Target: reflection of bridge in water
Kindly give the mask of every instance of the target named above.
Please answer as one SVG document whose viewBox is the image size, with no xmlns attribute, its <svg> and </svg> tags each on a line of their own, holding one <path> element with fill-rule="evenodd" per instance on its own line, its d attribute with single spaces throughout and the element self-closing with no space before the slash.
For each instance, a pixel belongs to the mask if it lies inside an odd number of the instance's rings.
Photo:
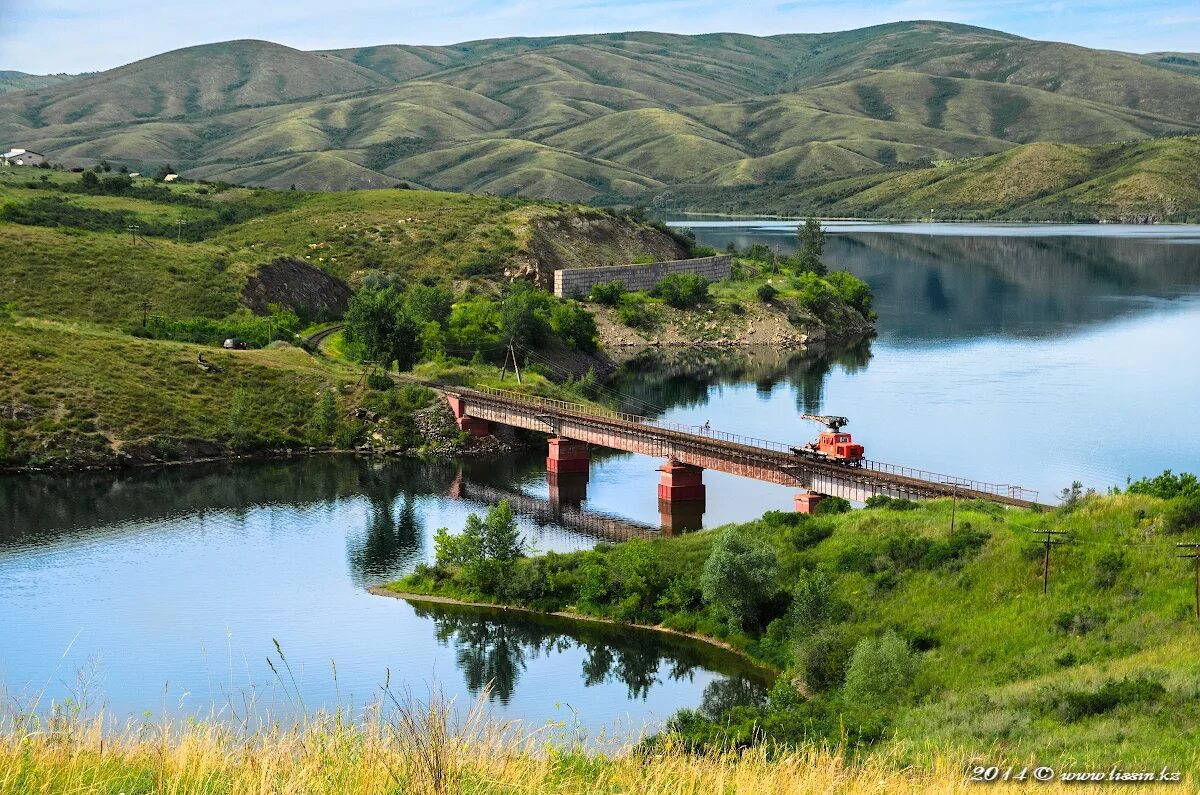
<svg viewBox="0 0 1200 795">
<path fill-rule="evenodd" d="M 572 473 L 566 477 L 555 477 L 551 473 L 550 500 L 464 480 L 461 471 L 450 486 L 449 496 L 459 499 L 468 499 L 491 505 L 507 500 L 515 513 L 528 517 L 539 523 L 552 523 L 589 535 L 616 542 L 637 538 L 657 538 L 663 533 L 648 525 L 585 511 L 580 505 L 586 496 L 587 473 Z"/>
<path fill-rule="evenodd" d="M 477 390 L 451 388 L 445 393 L 461 428 L 479 436 L 490 434 L 492 422 L 551 434 L 546 468 L 554 494 L 555 481 L 569 475 L 586 475 L 590 465 L 589 447 L 594 445 L 666 459 L 658 485 L 659 504 L 665 530 L 699 525 L 706 494 L 701 475 L 706 468 L 777 484 L 798 486 L 807 490 L 796 497 L 796 510 L 811 513 L 824 496 L 836 496 L 861 502 L 875 495 L 919 499 L 950 497 L 984 500 L 1017 507 L 1037 506 L 1037 494 L 1015 486 L 991 484 L 867 460 L 855 466 L 799 455 L 790 446 L 731 434 L 669 424 L 597 407 L 488 388 Z"/>
</svg>

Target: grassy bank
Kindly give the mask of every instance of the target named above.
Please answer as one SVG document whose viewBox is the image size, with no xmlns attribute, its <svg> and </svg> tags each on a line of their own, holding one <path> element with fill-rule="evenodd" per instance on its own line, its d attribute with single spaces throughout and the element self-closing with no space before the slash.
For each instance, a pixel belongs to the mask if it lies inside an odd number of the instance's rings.
<svg viewBox="0 0 1200 795">
<path fill-rule="evenodd" d="M 980 789 L 968 780 L 973 761 L 965 754 L 943 753 L 915 766 L 901 756 L 854 759 L 839 751 L 826 749 L 721 751 L 695 754 L 669 744 L 648 755 L 630 746 L 606 756 L 585 749 L 561 726 L 532 730 L 487 719 L 479 711 L 457 722 L 448 705 L 434 700 L 432 704 L 399 702 L 381 710 L 369 708 L 361 722 L 343 714 L 314 716 L 299 723 L 246 729 L 229 722 L 156 723 L 145 719 L 118 731 L 94 719 L 62 718 L 42 724 L 6 720 L 0 727 L 0 795 L 51 793 L 58 795 L 277 795 L 284 792 L 311 795 L 452 795 L 636 793 L 663 795 L 814 793 L 876 793 L 952 795 Z M 1037 792 L 1128 792 L 1128 787 L 1038 784 Z M 988 792 L 1028 792 L 1028 785 L 988 784 Z M 1180 787 L 1191 790 L 1190 777 Z"/>
<path fill-rule="evenodd" d="M 679 537 L 604 546 L 587 552 L 521 557 L 490 514 L 477 528 L 483 550 L 510 549 L 507 554 L 473 552 L 470 534 L 439 541 L 438 562 L 391 586 L 397 591 L 439 594 L 472 601 L 510 603 L 545 611 L 562 610 L 710 635 L 786 672 L 765 703 L 709 715 L 681 712 L 667 733 L 701 748 L 752 745 L 764 739 L 802 746 L 846 743 L 870 753 L 937 753 L 946 748 L 968 748 L 1004 761 L 1036 756 L 1045 763 L 1153 765 L 1167 763 L 1194 769 L 1200 724 L 1195 695 L 1200 691 L 1200 632 L 1193 616 L 1191 572 L 1175 558 L 1175 544 L 1199 539 L 1198 495 L 1182 496 L 1156 487 L 1109 497 L 1074 496 L 1062 510 L 1040 514 L 975 503 L 885 501 L 863 511 L 814 517 L 773 513 L 748 524 Z M 1043 553 L 1037 530 L 1063 530 L 1071 541 L 1053 550 L 1049 593 L 1042 595 Z"/>
</svg>

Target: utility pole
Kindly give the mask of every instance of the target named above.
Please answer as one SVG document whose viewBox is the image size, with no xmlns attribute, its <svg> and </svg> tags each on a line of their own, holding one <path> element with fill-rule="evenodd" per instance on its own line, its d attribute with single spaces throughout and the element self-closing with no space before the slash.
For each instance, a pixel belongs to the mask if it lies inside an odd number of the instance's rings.
<svg viewBox="0 0 1200 795">
<path fill-rule="evenodd" d="M 1177 547 L 1191 550 L 1193 554 L 1184 554 L 1178 555 L 1179 558 L 1192 559 L 1195 583 L 1195 610 L 1196 618 L 1200 620 L 1200 543 L 1177 543 Z"/>
<path fill-rule="evenodd" d="M 149 301 L 145 300 L 139 301 L 138 307 L 141 311 L 143 315 L 142 322 L 143 329 L 147 326 L 148 312 L 152 305 Z"/>
<path fill-rule="evenodd" d="M 518 384 L 522 383 L 517 356 L 513 344 L 510 339 L 508 349 L 506 352 L 506 357 L 503 364 L 500 376 L 500 380 L 504 380 L 506 373 L 508 364 L 511 359 Z"/>
<path fill-rule="evenodd" d="M 1051 547 L 1060 544 L 1066 543 L 1068 539 L 1056 537 L 1068 535 L 1065 531 L 1048 530 L 1034 530 L 1033 532 L 1037 534 L 1044 534 L 1044 538 L 1040 543 L 1044 544 L 1043 594 L 1048 593 L 1048 586 L 1050 566 L 1050 557 Z"/>
<path fill-rule="evenodd" d="M 181 218 L 176 220 L 177 228 L 177 242 L 181 242 L 182 230 L 183 226 L 187 225 L 187 221 Z"/>
<path fill-rule="evenodd" d="M 950 529 L 950 533 L 953 534 L 955 530 L 956 511 L 957 493 L 957 484 L 956 482 L 952 484 L 952 509 Z"/>
</svg>

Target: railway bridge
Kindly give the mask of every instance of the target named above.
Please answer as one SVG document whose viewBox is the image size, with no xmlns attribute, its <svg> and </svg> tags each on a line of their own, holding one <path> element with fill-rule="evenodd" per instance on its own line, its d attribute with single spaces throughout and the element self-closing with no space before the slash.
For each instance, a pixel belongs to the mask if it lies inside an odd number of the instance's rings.
<svg viewBox="0 0 1200 795">
<path fill-rule="evenodd" d="M 552 494 L 565 483 L 586 482 L 590 446 L 600 446 L 664 459 L 657 491 L 664 530 L 688 529 L 699 524 L 705 494 L 702 473 L 707 469 L 803 489 L 796 497 L 796 510 L 811 513 L 824 496 L 836 496 L 860 502 L 874 495 L 920 499 L 943 497 L 979 499 L 1016 507 L 1037 506 L 1037 493 L 1017 486 L 986 483 L 863 459 L 859 467 L 797 455 L 789 445 L 697 427 L 673 424 L 593 406 L 533 396 L 487 387 L 472 389 L 442 387 L 460 428 L 478 436 L 489 435 L 493 423 L 549 433 L 547 467 Z"/>
</svg>

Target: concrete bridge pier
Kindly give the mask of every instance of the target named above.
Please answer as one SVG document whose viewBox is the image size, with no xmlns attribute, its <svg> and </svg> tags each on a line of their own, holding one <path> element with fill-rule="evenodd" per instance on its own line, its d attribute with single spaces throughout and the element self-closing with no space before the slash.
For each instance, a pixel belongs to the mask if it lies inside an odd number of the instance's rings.
<svg viewBox="0 0 1200 795">
<path fill-rule="evenodd" d="M 589 445 L 585 442 L 559 437 L 550 437 L 548 441 L 548 455 L 546 461 L 547 471 L 551 473 L 588 473 L 590 464 Z"/>
<path fill-rule="evenodd" d="M 702 480 L 703 468 L 682 463 L 674 459 L 669 459 L 658 471 L 662 472 L 658 488 L 659 508 L 662 531 L 667 534 L 700 529 L 705 508 L 705 498 L 706 490 Z"/>
<path fill-rule="evenodd" d="M 459 395 L 447 394 L 447 400 L 454 415 L 459 429 L 467 432 L 475 438 L 481 438 L 491 435 L 491 425 L 488 420 L 467 416 L 465 402 Z"/>
<path fill-rule="evenodd" d="M 810 490 L 804 492 L 800 492 L 795 495 L 795 511 L 804 514 L 815 514 L 817 507 L 827 496 Z"/>
</svg>

